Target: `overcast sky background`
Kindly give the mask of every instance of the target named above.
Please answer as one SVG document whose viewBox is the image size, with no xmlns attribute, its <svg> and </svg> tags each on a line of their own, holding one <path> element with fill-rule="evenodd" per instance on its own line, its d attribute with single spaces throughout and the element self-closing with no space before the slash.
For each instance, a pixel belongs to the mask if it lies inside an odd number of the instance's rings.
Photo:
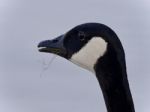
<svg viewBox="0 0 150 112">
<path fill-rule="evenodd" d="M 52 64 L 48 68 L 47 70 L 43 71 L 54 56 L 50 54 L 39 53 L 37 49 L 37 44 L 42 40 L 54 38 L 64 33 L 76 25 L 87 22 L 97 22 L 105 24 L 111 27 L 116 32 L 123 44 L 126 54 L 127 66 L 129 81 L 134 101 L 136 112 L 150 112 L 150 38 L 150 0 L 112 0 L 114 1 L 106 0 L 40 0 L 0 0 L 0 112 L 106 112 L 106 109 L 101 91 L 97 81 L 94 75 L 88 71 L 85 70 L 60 57 L 56 57 Z"/>
</svg>

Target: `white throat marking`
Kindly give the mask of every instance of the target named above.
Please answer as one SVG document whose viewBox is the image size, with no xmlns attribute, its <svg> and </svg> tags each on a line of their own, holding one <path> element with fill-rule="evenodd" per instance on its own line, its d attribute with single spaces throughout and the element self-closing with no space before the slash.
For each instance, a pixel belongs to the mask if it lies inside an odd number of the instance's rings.
<svg viewBox="0 0 150 112">
<path fill-rule="evenodd" d="M 86 69 L 92 72 L 94 72 L 94 66 L 99 58 L 103 56 L 107 49 L 107 42 L 103 39 L 100 37 L 94 37 L 84 46 L 82 46 L 84 47 L 80 49 L 77 53 L 73 54 L 70 60 L 72 62 L 75 64 L 76 64 L 81 67 Z"/>
</svg>

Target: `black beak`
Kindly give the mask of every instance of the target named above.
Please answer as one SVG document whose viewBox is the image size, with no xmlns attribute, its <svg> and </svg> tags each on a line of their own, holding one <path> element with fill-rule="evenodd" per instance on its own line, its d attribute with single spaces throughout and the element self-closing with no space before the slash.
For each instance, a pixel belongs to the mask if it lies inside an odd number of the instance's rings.
<svg viewBox="0 0 150 112">
<path fill-rule="evenodd" d="M 63 44 L 64 39 L 64 35 L 62 35 L 54 39 L 50 40 L 46 40 L 39 43 L 38 46 L 40 52 L 43 52 L 56 54 L 60 56 L 65 57 L 67 53 L 65 48 Z"/>
</svg>

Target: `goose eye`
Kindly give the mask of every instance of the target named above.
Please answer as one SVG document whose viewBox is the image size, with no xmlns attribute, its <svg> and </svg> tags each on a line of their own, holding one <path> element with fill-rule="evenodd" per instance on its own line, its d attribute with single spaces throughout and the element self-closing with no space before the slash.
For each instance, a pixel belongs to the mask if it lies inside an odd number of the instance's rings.
<svg viewBox="0 0 150 112">
<path fill-rule="evenodd" d="M 85 33 L 81 31 L 80 30 L 78 34 L 80 41 L 84 41 L 85 39 Z"/>
</svg>

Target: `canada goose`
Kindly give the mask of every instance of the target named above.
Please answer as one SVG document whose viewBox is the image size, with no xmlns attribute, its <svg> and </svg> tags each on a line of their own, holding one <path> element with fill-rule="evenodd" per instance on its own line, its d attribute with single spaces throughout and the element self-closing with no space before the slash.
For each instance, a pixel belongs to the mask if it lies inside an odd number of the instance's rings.
<svg viewBox="0 0 150 112">
<path fill-rule="evenodd" d="M 99 82 L 104 98 L 107 109 L 108 112 L 135 112 L 132 98 L 131 94 L 127 77 L 126 66 L 125 58 L 125 54 L 121 43 L 114 31 L 105 25 L 98 23 L 86 23 L 77 26 L 72 29 L 63 35 L 59 36 L 59 37 L 52 40 L 47 40 L 40 42 L 38 46 L 40 52 L 54 53 L 90 71 L 94 73 L 96 76 Z"/>
</svg>

